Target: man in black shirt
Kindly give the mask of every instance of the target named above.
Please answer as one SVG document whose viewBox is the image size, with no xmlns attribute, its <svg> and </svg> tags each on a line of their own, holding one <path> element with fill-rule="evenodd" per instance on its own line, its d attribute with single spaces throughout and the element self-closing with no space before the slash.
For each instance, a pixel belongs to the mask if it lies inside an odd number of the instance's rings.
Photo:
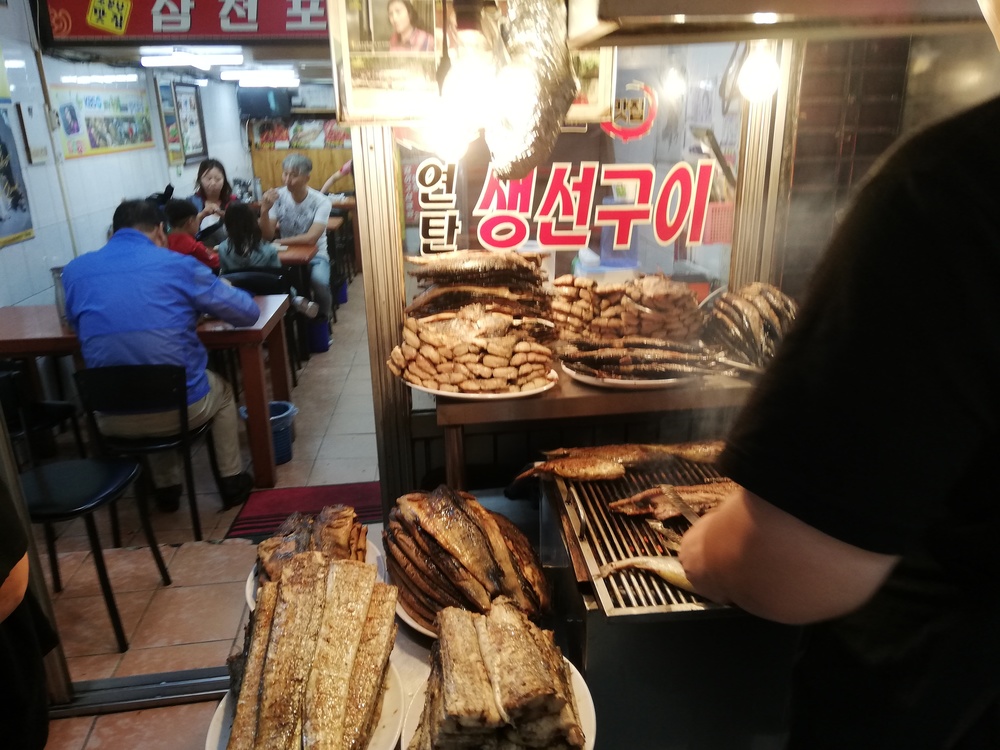
<svg viewBox="0 0 1000 750">
<path fill-rule="evenodd" d="M 807 624 L 795 677 L 790 747 L 817 750 L 824 748 L 999 748 L 1000 742 L 1000 606 L 995 595 L 1000 574 L 1000 503 L 994 469 L 1000 446 L 1000 310 L 995 292 L 1000 273 L 1000 98 L 918 133 L 894 150 L 862 188 L 821 261 L 798 321 L 739 418 L 720 460 L 721 468 L 744 488 L 688 531 L 679 556 L 694 586 L 708 597 L 781 622 Z M 967 148 L 976 143 L 976 163 L 971 165 Z"/>
</svg>

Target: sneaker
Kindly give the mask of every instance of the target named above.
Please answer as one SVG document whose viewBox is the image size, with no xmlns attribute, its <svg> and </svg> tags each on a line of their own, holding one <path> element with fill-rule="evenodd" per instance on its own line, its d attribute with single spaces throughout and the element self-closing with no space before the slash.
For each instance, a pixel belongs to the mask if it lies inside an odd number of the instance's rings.
<svg viewBox="0 0 1000 750">
<path fill-rule="evenodd" d="M 163 513 L 171 513 L 175 512 L 179 509 L 182 492 L 182 485 L 173 485 L 162 488 L 154 488 L 153 497 L 156 508 Z"/>
<path fill-rule="evenodd" d="M 218 483 L 223 505 L 223 511 L 241 504 L 247 500 L 254 485 L 254 480 L 251 474 L 246 471 L 234 476 L 220 478 Z"/>
<path fill-rule="evenodd" d="M 318 304 L 301 296 L 295 296 L 292 301 L 292 305 L 296 310 L 304 315 L 308 318 L 312 319 L 317 317 L 319 310 Z"/>
</svg>

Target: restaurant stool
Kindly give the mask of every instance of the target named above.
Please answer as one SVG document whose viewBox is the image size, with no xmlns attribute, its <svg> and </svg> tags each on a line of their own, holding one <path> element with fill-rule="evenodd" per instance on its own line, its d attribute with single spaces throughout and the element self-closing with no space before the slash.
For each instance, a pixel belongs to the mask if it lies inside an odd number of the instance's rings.
<svg viewBox="0 0 1000 750">
<path fill-rule="evenodd" d="M 29 442 L 34 434 L 62 427 L 70 421 L 80 458 L 86 458 L 86 451 L 78 422 L 76 405 L 70 401 L 35 400 L 26 385 L 24 373 L 19 369 L 0 369 L 0 404 L 11 440 Z"/>
<path fill-rule="evenodd" d="M 196 427 L 189 427 L 185 367 L 174 365 L 123 365 L 83 369 L 74 374 L 78 391 L 101 455 L 107 457 L 136 456 L 148 470 L 147 456 L 154 453 L 172 451 L 181 454 L 195 541 L 201 541 L 202 534 L 196 496 L 192 463 L 192 443 L 199 438 L 207 435 L 207 447 L 213 476 L 218 484 L 220 479 L 213 440 L 210 431 L 212 419 Z M 100 412 L 124 414 L 131 413 L 162 412 L 176 410 L 180 429 L 178 433 L 166 436 L 122 437 L 104 434 L 97 423 L 96 414 Z"/>
<path fill-rule="evenodd" d="M 141 470 L 138 462 L 130 459 L 73 459 L 44 464 L 31 469 L 20 476 L 26 505 L 32 522 L 43 524 L 52 574 L 53 588 L 57 593 L 62 589 L 57 556 L 53 523 L 83 518 L 100 585 L 120 652 L 124 652 L 129 648 L 110 583 L 93 514 L 98 508 L 116 501 L 139 475 Z M 150 520 L 145 496 L 141 492 L 138 506 L 143 529 L 164 585 L 170 585 L 171 581 L 156 541 Z"/>
</svg>

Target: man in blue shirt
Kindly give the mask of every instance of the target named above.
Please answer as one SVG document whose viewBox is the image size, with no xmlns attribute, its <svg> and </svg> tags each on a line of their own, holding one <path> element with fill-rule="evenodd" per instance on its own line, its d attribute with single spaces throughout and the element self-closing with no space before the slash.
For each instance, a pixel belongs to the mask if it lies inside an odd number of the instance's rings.
<svg viewBox="0 0 1000 750">
<path fill-rule="evenodd" d="M 211 420 L 220 476 L 219 487 L 225 509 L 246 501 L 253 484 L 252 476 L 242 471 L 236 407 L 230 384 L 207 368 L 207 354 L 195 331 L 201 314 L 208 313 L 238 327 L 254 324 L 260 312 L 251 295 L 224 282 L 196 259 L 166 250 L 166 235 L 161 212 L 151 201 L 133 200 L 121 203 L 113 217 L 113 235 L 103 248 L 72 260 L 63 271 L 68 322 L 78 333 L 86 366 L 161 364 L 181 365 L 186 368 L 190 426 L 195 427 Z M 125 437 L 175 434 L 179 428 L 175 413 L 104 415 L 101 420 L 102 431 Z M 177 455 L 162 453 L 149 456 L 158 507 L 166 511 L 177 510 L 181 493 Z"/>
</svg>

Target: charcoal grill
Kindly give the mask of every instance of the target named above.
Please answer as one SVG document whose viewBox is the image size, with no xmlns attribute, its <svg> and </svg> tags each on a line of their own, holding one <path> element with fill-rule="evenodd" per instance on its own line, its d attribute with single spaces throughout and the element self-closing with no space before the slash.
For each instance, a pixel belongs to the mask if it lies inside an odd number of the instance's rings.
<svg viewBox="0 0 1000 750">
<path fill-rule="evenodd" d="M 731 609 L 675 587 L 652 573 L 636 569 L 622 570 L 604 578 L 598 576 L 599 568 L 608 563 L 638 556 L 675 555 L 661 535 L 647 524 L 644 518 L 612 512 L 608 507 L 611 502 L 662 484 L 684 485 L 707 483 L 725 479 L 712 465 L 674 458 L 670 463 L 654 471 L 630 472 L 621 480 L 582 482 L 556 478 L 550 499 L 556 506 L 562 521 L 564 535 L 579 584 L 589 584 L 602 612 L 609 617 L 647 615 L 708 610 L 722 611 Z M 666 522 L 665 526 L 677 532 L 678 539 L 691 524 L 680 518 Z"/>
</svg>

